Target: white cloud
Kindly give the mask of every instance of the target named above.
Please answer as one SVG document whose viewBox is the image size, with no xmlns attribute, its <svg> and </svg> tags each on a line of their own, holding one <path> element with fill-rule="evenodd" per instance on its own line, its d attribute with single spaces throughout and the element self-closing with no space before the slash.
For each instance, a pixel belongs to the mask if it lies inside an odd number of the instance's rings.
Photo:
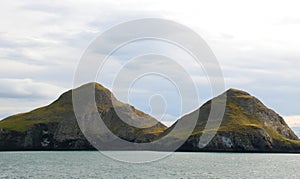
<svg viewBox="0 0 300 179">
<path fill-rule="evenodd" d="M 3 2 L 0 9 L 1 30 L 0 35 L 0 82 L 4 82 L 0 86 L 0 94 L 7 97 L 0 98 L 4 105 L 9 96 L 17 96 L 31 100 L 43 101 L 49 94 L 51 100 L 65 89 L 72 88 L 73 75 L 78 61 L 86 48 L 95 37 L 108 28 L 125 21 L 146 17 L 162 17 L 179 22 L 190 27 L 204 38 L 214 51 L 222 66 L 227 87 L 233 87 L 245 89 L 261 99 L 269 106 L 284 115 L 291 114 L 299 114 L 298 105 L 300 98 L 300 55 L 299 48 L 300 44 L 299 1 L 290 0 L 286 1 L 239 1 L 235 0 L 223 1 L 193 1 L 185 2 L 173 0 L 168 1 L 132 0 L 127 1 L 93 0 L 81 0 L 64 2 L 59 0 L 29 1 L 16 0 Z M 185 60 L 182 64 L 189 69 L 195 81 L 199 84 L 200 91 L 205 88 L 206 80 L 193 63 L 189 63 Z M 13 113 L 13 108 L 8 109 L 4 106 L 0 106 L 0 113 Z M 113 76 L 111 69 L 107 68 L 108 78 Z M 126 50 L 141 52 L 141 48 L 133 48 Z M 177 57 L 181 54 L 173 51 L 173 56 Z M 205 95 L 209 95 L 209 90 L 205 89 Z M 152 47 L 153 52 L 158 50 Z M 160 51 L 168 51 L 167 48 Z M 15 108 L 18 104 L 15 100 Z M 148 49 L 152 49 L 148 44 Z"/>
<path fill-rule="evenodd" d="M 34 81 L 31 79 L 0 79 L 0 120 L 6 117 L 17 113 L 26 112 L 34 109 L 48 104 L 58 98 L 60 94 L 62 94 L 67 89 L 47 83 Z"/>
<path fill-rule="evenodd" d="M 38 73 L 43 71 L 44 67 L 39 65 L 25 63 L 21 61 L 15 61 L 11 60 L 1 59 L 0 64 L 0 70 L 1 72 L 0 77 L 8 77 L 20 75 L 25 75 L 29 73 L 31 73 L 38 74 Z"/>
<path fill-rule="evenodd" d="M 284 119 L 287 124 L 291 127 L 299 127 L 300 125 L 300 115 L 296 116 L 296 115 L 292 116 L 284 116 Z"/>
<path fill-rule="evenodd" d="M 0 97 L 3 98 L 18 98 L 16 99 L 24 98 L 31 99 L 35 98 L 52 99 L 56 97 L 64 91 L 66 90 L 66 89 L 53 85 L 41 82 L 36 82 L 30 79 L 0 79 Z"/>
<path fill-rule="evenodd" d="M 30 111 L 36 108 L 50 104 L 50 101 L 52 100 L 46 99 L 33 100 L 29 99 L 11 98 L 0 98 L 0 120 L 11 115 L 17 114 L 18 113 L 22 113 Z"/>
</svg>

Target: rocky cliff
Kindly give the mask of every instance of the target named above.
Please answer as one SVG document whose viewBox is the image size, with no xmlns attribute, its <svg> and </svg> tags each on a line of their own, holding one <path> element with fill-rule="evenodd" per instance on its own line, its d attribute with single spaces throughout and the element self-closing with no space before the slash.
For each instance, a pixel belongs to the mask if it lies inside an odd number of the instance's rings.
<svg viewBox="0 0 300 179">
<path fill-rule="evenodd" d="M 178 120 L 184 120 L 184 123 L 189 123 L 189 121 L 195 112 L 199 113 L 198 117 L 197 124 L 191 135 L 185 143 L 179 150 L 184 151 L 213 151 L 258 152 L 300 152 L 300 142 L 292 130 L 287 125 L 282 117 L 272 110 L 268 108 L 258 99 L 243 91 L 234 89 L 230 89 L 223 94 L 213 99 L 217 101 L 225 97 L 227 98 L 226 103 L 225 114 L 219 128 L 204 130 L 207 122 L 212 100 L 211 100 L 206 103 L 196 111 Z M 209 143 L 205 147 L 201 146 L 200 139 L 205 133 L 208 134 L 216 131 L 216 134 Z"/>
<path fill-rule="evenodd" d="M 133 149 L 144 150 L 173 150 L 178 149 L 178 151 L 211 151 L 234 152 L 300 152 L 300 142 L 297 137 L 284 121 L 282 117 L 272 110 L 266 107 L 260 100 L 241 90 L 231 89 L 207 102 L 197 110 L 181 118 L 172 126 L 168 128 L 152 117 L 136 109 L 128 104 L 124 104 L 116 99 L 109 90 L 96 83 L 89 83 L 78 88 L 67 92 L 62 95 L 50 105 L 25 113 L 12 116 L 0 121 L 0 150 L 85 150 L 94 149 L 90 142 L 96 143 L 101 149 L 110 150 L 116 149 L 121 150 Z M 94 111 L 89 105 L 89 101 L 83 105 L 83 111 L 82 116 L 75 116 L 73 106 L 72 94 L 77 93 L 82 94 L 81 99 L 86 99 L 85 92 L 86 89 L 93 89 L 95 93 L 94 101 L 97 105 Z M 225 112 L 220 121 L 220 125 L 207 127 L 208 118 L 211 114 L 212 102 L 220 103 L 224 102 L 225 108 Z M 128 146 L 118 143 L 116 138 L 110 136 L 106 128 L 118 138 L 130 143 L 143 144 L 150 142 L 154 144 L 150 147 L 146 145 L 139 148 Z M 76 118 L 81 118 L 81 122 L 89 124 L 84 130 L 89 135 L 96 136 L 88 141 L 79 126 Z M 202 138 L 209 136 L 211 133 L 212 139 L 207 143 L 203 143 Z M 104 123 L 98 125 L 98 119 L 97 114 L 99 114 Z M 211 124 L 218 123 L 214 118 L 208 122 Z M 131 122 L 138 126 L 132 126 Z M 182 136 L 187 136 L 187 139 Z"/>
<path fill-rule="evenodd" d="M 0 150 L 82 150 L 95 149 L 86 139 L 79 127 L 74 113 L 72 101 L 72 92 L 83 91 L 88 88 L 93 88 L 95 91 L 95 99 L 98 111 L 107 128 L 108 128 L 118 137 L 131 142 L 145 142 L 150 141 L 163 132 L 166 128 L 165 126 L 152 117 L 142 112 L 127 104 L 122 103 L 115 98 L 110 91 L 99 84 L 95 83 L 89 83 L 78 88 L 67 92 L 63 94 L 55 101 L 51 104 L 47 106 L 33 110 L 33 111 L 12 116 L 0 121 Z M 119 116 L 121 116 L 128 121 L 133 121 L 137 123 L 145 124 L 150 123 L 155 125 L 149 128 L 137 128 L 124 123 Z M 118 108 L 118 113 L 114 110 L 114 106 Z M 114 141 L 102 141 L 105 143 L 109 143 Z M 112 103 L 113 99 L 115 103 L 113 107 Z M 89 116 L 93 114 L 85 114 Z"/>
</svg>

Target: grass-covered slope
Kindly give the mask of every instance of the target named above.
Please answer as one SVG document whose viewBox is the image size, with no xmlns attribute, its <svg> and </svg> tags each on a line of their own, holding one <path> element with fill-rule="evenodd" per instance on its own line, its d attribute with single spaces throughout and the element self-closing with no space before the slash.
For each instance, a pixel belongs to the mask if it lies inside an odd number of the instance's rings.
<svg viewBox="0 0 300 179">
<path fill-rule="evenodd" d="M 0 121 L 0 150 L 21 150 L 26 149 L 31 150 L 47 148 L 48 149 L 91 149 L 91 146 L 82 133 L 79 127 L 74 113 L 72 101 L 72 92 L 85 92 L 85 89 L 90 88 L 95 88 L 95 99 L 97 107 L 97 112 L 101 115 L 103 120 L 109 129 L 117 136 L 125 140 L 131 141 L 142 142 L 148 141 L 157 136 L 167 128 L 155 119 L 127 104 L 125 104 L 115 99 L 111 92 L 99 84 L 95 83 L 90 83 L 73 90 L 70 90 L 63 94 L 54 102 L 47 106 L 36 109 L 27 113 L 17 114 Z M 125 116 L 128 121 L 133 121 L 136 123 L 156 123 L 156 125 L 150 128 L 144 129 L 137 129 L 123 122 L 119 115 Z M 115 108 L 118 108 L 119 114 L 116 113 Z M 112 100 L 116 101 L 113 107 Z"/>
<path fill-rule="evenodd" d="M 49 105 L 29 112 L 12 116 L 0 121 L 0 150 L 23 150 L 64 149 L 68 150 L 75 149 L 91 149 L 93 148 L 82 133 L 79 127 L 73 110 L 72 97 L 72 92 L 80 92 L 85 96 L 85 90 L 89 88 L 95 89 L 96 111 L 91 111 L 87 104 L 84 108 L 88 109 L 83 115 L 83 120 L 89 124 L 86 129 L 88 133 L 97 136 L 91 140 L 96 141 L 102 145 L 104 149 L 135 149 L 124 147 L 123 144 L 118 145 L 114 138 L 109 138 L 104 129 L 107 128 L 120 139 L 127 141 L 141 144 L 154 141 L 160 137 L 166 137 L 157 142 L 157 146 L 149 149 L 160 150 L 174 150 L 173 146 L 181 142 L 185 143 L 178 149 L 182 151 L 217 151 L 260 152 L 300 152 L 300 142 L 297 137 L 284 121 L 284 119 L 272 110 L 266 107 L 263 103 L 253 96 L 243 91 L 234 89 L 230 89 L 223 94 L 207 102 L 197 110 L 179 119 L 174 125 L 167 129 L 165 126 L 152 117 L 136 109 L 132 106 L 121 102 L 116 99 L 109 90 L 96 83 L 89 83 L 78 88 L 67 92 L 62 95 L 55 101 Z M 212 100 L 213 101 L 221 104 L 226 96 L 225 111 L 220 127 L 211 127 L 207 130 L 204 130 L 210 113 Z M 212 140 L 204 148 L 200 140 L 204 134 L 211 134 L 215 133 Z M 182 138 L 188 133 L 187 129 L 193 120 L 197 124 L 186 141 Z M 97 126 L 97 118 L 95 113 L 99 113 L 105 125 Z M 168 135 L 175 127 L 177 123 L 182 124 L 172 135 Z M 140 128 L 131 125 L 127 122 L 132 122 L 141 126 L 153 126 L 151 127 Z"/>
<path fill-rule="evenodd" d="M 29 112 L 25 113 L 17 114 L 0 121 L 0 128 L 7 130 L 13 130 L 19 132 L 25 132 L 37 124 L 56 123 L 60 122 L 62 121 L 65 114 L 72 113 L 73 109 L 71 103 L 68 104 L 68 101 L 58 100 L 53 103 L 47 106 L 39 108 Z"/>
<path fill-rule="evenodd" d="M 180 150 L 204 151 L 229 151 L 262 152 L 300 152 L 300 142 L 298 138 L 285 122 L 282 117 L 272 110 L 266 107 L 263 103 L 253 96 L 243 91 L 234 89 L 230 89 L 223 94 L 213 99 L 214 101 L 221 100 L 226 94 L 226 106 L 225 113 L 219 128 L 210 129 L 207 131 L 204 130 L 207 122 L 211 107 L 211 101 L 209 101 L 202 106 L 197 112 L 199 112 L 197 124 L 192 134 L 185 144 L 181 148 Z M 199 147 L 199 143 L 201 136 L 205 133 L 211 133 L 216 131 L 216 134 L 207 146 L 203 148 Z M 191 119 L 192 113 L 178 120 L 184 120 L 187 124 Z M 173 136 L 179 138 L 183 134 L 181 134 Z"/>
</svg>

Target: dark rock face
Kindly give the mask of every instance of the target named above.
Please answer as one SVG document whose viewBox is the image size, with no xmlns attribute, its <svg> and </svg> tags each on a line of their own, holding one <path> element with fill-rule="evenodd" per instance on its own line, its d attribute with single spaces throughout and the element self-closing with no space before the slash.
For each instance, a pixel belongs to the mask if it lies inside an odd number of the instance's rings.
<svg viewBox="0 0 300 179">
<path fill-rule="evenodd" d="M 0 150 L 90 150 L 94 148 L 81 132 L 74 113 L 72 103 L 72 91 L 70 90 L 59 97 L 59 99 L 47 106 L 31 111 L 32 112 L 12 116 L 0 121 Z M 109 90 L 98 84 L 94 83 L 90 83 L 76 89 L 74 90 L 83 90 L 84 88 L 91 87 L 95 88 L 95 100 L 97 104 L 98 111 L 106 125 L 110 129 L 114 132 L 116 136 L 128 141 L 139 142 L 145 142 L 153 139 L 165 130 L 167 128 L 155 119 L 149 116 L 127 104 L 117 101 L 118 107 L 122 108 L 120 114 L 116 114 L 111 101 L 113 97 Z M 124 115 L 128 120 L 141 120 L 141 122 L 149 121 L 152 123 L 157 123 L 153 127 L 139 130 L 123 122 L 118 115 Z M 114 141 L 103 141 L 107 143 Z"/>
<path fill-rule="evenodd" d="M 211 101 L 208 102 L 199 109 L 199 116 L 198 121 L 193 133 L 185 143 L 178 151 L 207 151 L 250 152 L 300 152 L 300 142 L 298 138 L 285 122 L 281 116 L 280 116 L 272 110 L 268 108 L 260 101 L 256 98 L 245 92 L 240 90 L 230 89 L 225 93 L 216 98 L 215 99 L 221 98 L 222 95 L 226 95 L 227 97 L 225 114 L 219 128 L 214 130 L 216 133 L 212 140 L 204 148 L 199 143 L 201 136 L 206 132 L 212 132 L 210 131 L 204 131 L 205 125 L 208 119 L 208 114 L 210 110 Z M 187 123 L 189 119 L 189 114 L 183 118 L 178 120 L 185 120 Z"/>
<path fill-rule="evenodd" d="M 0 150 L 49 150 L 53 149 L 60 150 L 71 149 L 69 150 L 76 149 L 93 149 L 93 148 L 80 132 L 80 131 L 76 134 L 71 134 L 65 133 L 60 130 L 60 126 L 67 124 L 58 123 L 49 123 L 45 124 L 41 123 L 35 125 L 27 131 L 23 132 L 15 131 L 11 130 L 0 133 Z M 76 125 L 72 130 L 76 131 L 76 130 L 80 129 Z"/>
<path fill-rule="evenodd" d="M 127 104 L 120 102 L 113 96 L 109 90 L 98 84 L 94 83 L 89 83 L 71 91 L 66 92 L 50 105 L 25 113 L 12 116 L 0 121 L 0 150 L 90 150 L 95 148 L 89 142 L 102 146 L 101 149 L 108 150 L 112 150 L 116 149 L 123 150 L 172 150 L 180 144 L 181 146 L 177 151 L 211 151 L 234 152 L 300 152 L 300 142 L 297 137 L 284 121 L 282 117 L 272 110 L 268 108 L 258 99 L 243 91 L 232 89 L 209 101 L 192 113 L 184 116 L 168 129 L 162 124 L 155 119 Z M 86 138 L 79 126 L 74 113 L 72 99 L 72 92 L 82 91 L 84 99 L 85 89 L 91 87 L 95 89 L 95 96 L 96 106 L 95 111 L 86 104 L 82 117 L 82 122 L 92 124 L 83 130 L 87 134 L 92 134 L 101 138 Z M 211 111 L 212 101 L 222 102 L 226 96 L 225 111 L 220 127 L 206 129 L 206 125 Z M 147 147 L 143 148 L 128 147 L 116 142 L 116 138 L 123 139 L 125 141 L 141 144 L 152 142 L 156 143 L 151 148 Z M 212 140 L 204 146 L 200 139 L 206 134 L 212 134 Z M 103 124 L 97 125 L 97 114 L 100 114 Z M 106 128 L 117 137 L 109 137 L 108 133 L 104 129 Z M 130 121 L 141 126 L 150 126 L 148 127 L 137 127 L 130 125 Z M 173 133 L 171 131 L 175 128 L 175 124 L 180 124 L 180 128 L 176 127 L 177 131 Z M 182 137 L 186 132 L 189 136 L 186 142 Z M 192 134 L 187 132 L 188 126 L 192 126 Z M 196 123 L 195 129 L 191 121 Z M 164 139 L 156 141 L 160 138 Z"/>
</svg>

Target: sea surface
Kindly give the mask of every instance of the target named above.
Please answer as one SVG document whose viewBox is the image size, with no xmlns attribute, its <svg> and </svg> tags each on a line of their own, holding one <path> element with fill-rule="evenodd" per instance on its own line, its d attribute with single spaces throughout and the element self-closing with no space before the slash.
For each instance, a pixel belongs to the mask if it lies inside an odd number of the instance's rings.
<svg viewBox="0 0 300 179">
<path fill-rule="evenodd" d="M 110 158 L 96 151 L 65 151 L 63 152 L 0 152 L 0 178 L 152 178 L 244 178 L 300 178 L 300 155 L 296 154 L 247 154 L 225 153 L 174 153 L 163 159 L 153 162 L 135 164 L 117 161 Z M 131 156 L 148 155 L 152 155 L 152 153 L 142 152 L 115 151 L 111 154 Z"/>
</svg>

